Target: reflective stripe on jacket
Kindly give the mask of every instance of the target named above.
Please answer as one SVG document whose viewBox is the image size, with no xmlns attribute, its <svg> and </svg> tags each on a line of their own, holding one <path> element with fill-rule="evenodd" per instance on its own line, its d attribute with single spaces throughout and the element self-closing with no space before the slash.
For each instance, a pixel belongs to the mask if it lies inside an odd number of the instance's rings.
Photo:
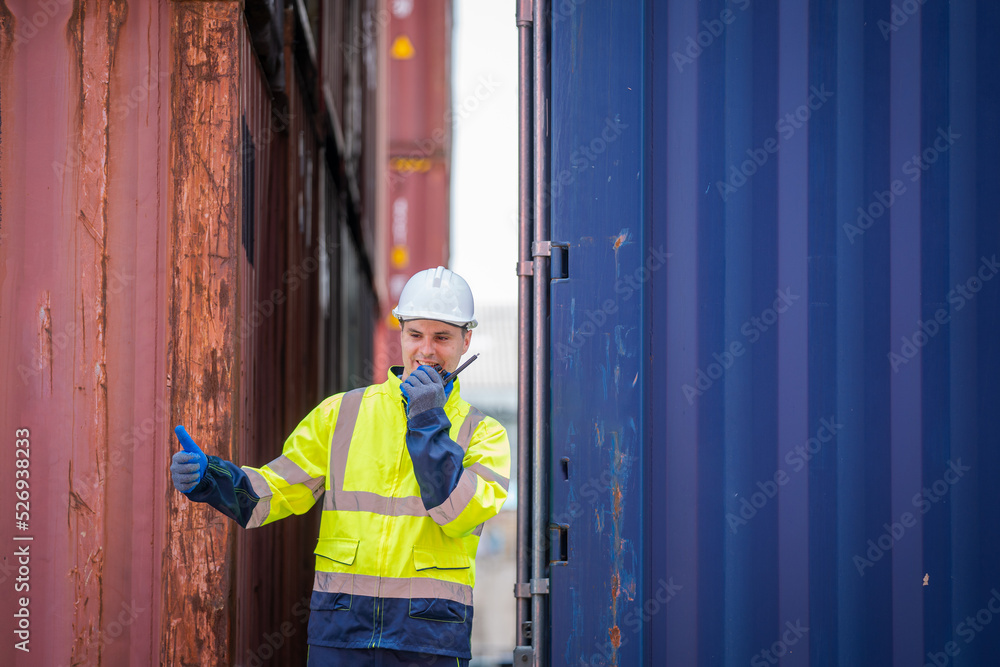
<svg viewBox="0 0 1000 667">
<path fill-rule="evenodd" d="M 282 455 L 261 468 L 239 467 L 211 456 L 207 476 L 188 497 L 209 503 L 247 527 L 255 527 L 307 511 L 324 494 L 309 631 L 309 644 L 349 648 L 387 648 L 469 658 L 476 551 L 484 522 L 501 510 L 509 483 L 509 444 L 503 427 L 461 399 L 457 382 L 444 407 L 426 411 L 407 421 L 396 367 L 384 383 L 330 397 L 309 413 L 286 440 Z"/>
</svg>

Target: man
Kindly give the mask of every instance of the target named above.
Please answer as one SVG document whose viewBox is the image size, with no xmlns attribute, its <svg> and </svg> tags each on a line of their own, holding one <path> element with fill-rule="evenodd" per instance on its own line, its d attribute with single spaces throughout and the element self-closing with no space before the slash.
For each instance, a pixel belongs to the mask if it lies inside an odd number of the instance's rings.
<svg viewBox="0 0 1000 667">
<path fill-rule="evenodd" d="M 213 456 L 206 457 L 180 426 L 176 430 L 185 450 L 173 455 L 171 470 L 175 487 L 193 501 L 206 502 L 249 529 L 307 510 L 324 496 L 308 631 L 309 667 L 382 665 L 467 666 L 471 656 L 472 591 L 477 546 L 484 522 L 501 510 L 509 483 L 509 443 L 503 427 L 462 400 L 457 379 L 444 382 L 435 364 L 452 373 L 469 347 L 475 321 L 473 296 L 465 280 L 444 267 L 417 272 L 405 285 L 393 314 L 400 321 L 403 367 L 392 367 L 385 382 L 329 397 L 307 415 L 285 442 L 282 455 L 261 468 L 241 467 Z"/>
</svg>

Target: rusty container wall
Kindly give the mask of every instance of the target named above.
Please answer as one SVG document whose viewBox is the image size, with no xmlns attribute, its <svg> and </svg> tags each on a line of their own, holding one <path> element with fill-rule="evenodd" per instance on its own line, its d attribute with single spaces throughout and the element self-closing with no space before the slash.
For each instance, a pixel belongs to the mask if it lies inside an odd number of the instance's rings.
<svg viewBox="0 0 1000 667">
<path fill-rule="evenodd" d="M 244 363 L 254 365 L 258 380 L 255 389 L 257 443 L 245 449 L 244 463 L 258 467 L 280 455 L 285 436 L 324 397 L 319 390 L 321 364 L 315 362 L 320 346 L 319 270 L 316 196 L 318 144 L 313 127 L 315 116 L 303 101 L 302 80 L 289 39 L 285 51 L 285 90 L 270 121 L 282 125 L 281 140 L 271 144 L 271 164 L 261 166 L 281 193 L 262 210 L 260 245 L 256 252 L 262 263 L 256 279 L 260 297 L 256 305 L 261 336 Z M 238 638 L 237 664 L 304 664 L 309 595 L 318 515 L 314 512 L 304 517 L 296 517 L 240 535 L 240 553 L 244 566 L 241 583 L 241 634 Z M 294 23 L 286 23 L 286 36 L 294 33 Z"/>
<path fill-rule="evenodd" d="M 244 210 L 241 264 L 244 311 L 240 329 L 242 374 L 253 381 L 243 392 L 242 416 L 246 424 L 239 459 L 242 464 L 260 466 L 280 455 L 285 436 L 327 395 L 346 389 L 349 364 L 370 363 L 374 313 L 369 256 L 351 240 L 365 205 L 346 176 L 352 169 L 343 149 L 343 129 L 324 103 L 326 82 L 316 75 L 322 62 L 309 45 L 317 41 L 311 30 L 339 8 L 323 3 L 315 8 L 320 19 L 311 23 L 297 5 L 284 14 L 283 89 L 269 90 L 247 38 L 243 41 L 241 107 L 247 125 L 243 151 L 243 201 L 254 213 Z M 319 513 L 316 507 L 309 514 L 238 534 L 236 556 L 238 613 L 233 658 L 236 665 L 296 665 L 305 663 L 307 626 Z M 345 79 L 335 98 L 361 98 L 360 76 L 355 84 Z M 364 114 L 355 119 L 359 129 L 369 122 Z M 369 149 L 357 145 L 356 161 Z M 345 14 L 360 23 L 363 14 Z M 341 296 L 350 284 L 349 300 Z M 347 323 L 357 335 L 348 336 Z M 364 75 L 362 58 L 356 59 Z"/>
<path fill-rule="evenodd" d="M 401 358 L 397 323 L 391 315 L 406 280 L 418 270 L 448 264 L 450 217 L 450 175 L 452 114 L 450 110 L 450 56 L 452 27 L 451 4 L 448 0 L 435 0 L 406 6 L 394 4 L 388 22 L 388 38 L 385 42 L 388 66 L 388 203 L 380 239 L 381 285 L 385 295 L 376 337 L 375 374 L 379 378 Z"/>
<path fill-rule="evenodd" d="M 170 413 L 167 366 L 167 219 L 168 52 L 155 46 L 167 41 L 169 7 L 159 3 L 40 3 L 19 0 L 0 3 L 0 375 L 3 492 L 0 496 L 0 635 L 4 636 L 3 664 L 21 666 L 158 664 L 160 658 L 161 560 L 167 504 L 166 445 Z M 15 521 L 15 479 L 26 482 L 25 519 L 21 527 Z M 28 652 L 15 648 L 22 607 Z M 29 454 L 15 459 L 16 448 Z"/>
<path fill-rule="evenodd" d="M 238 2 L 172 2 L 171 7 L 171 99 L 169 244 L 170 248 L 169 321 L 171 346 L 168 355 L 174 422 L 184 424 L 205 447 L 207 453 L 231 460 L 236 452 L 239 417 L 237 407 L 238 375 L 238 249 L 240 245 L 240 174 L 239 52 L 242 11 Z M 236 525 L 210 509 L 170 492 L 164 576 L 165 580 L 161 659 L 167 664 L 198 664 L 209 654 L 218 665 L 230 663 L 234 630 L 232 546 Z"/>
<path fill-rule="evenodd" d="M 241 36 L 240 104 L 241 116 L 241 246 L 238 253 L 241 277 L 241 314 L 239 319 L 241 440 L 236 462 L 257 467 L 278 456 L 287 426 L 282 388 L 286 381 L 285 368 L 289 320 L 288 303 L 304 285 L 298 277 L 293 287 L 283 276 L 289 276 L 288 248 L 294 237 L 289 228 L 289 161 L 288 147 L 292 113 L 283 97 L 275 101 L 250 42 L 249 29 L 244 29 Z M 297 564 L 291 565 L 282 559 L 282 541 L 294 541 L 310 527 L 291 521 L 256 530 L 237 532 L 235 597 L 237 613 L 232 664 L 293 664 L 304 662 L 303 635 L 299 628 L 286 626 L 287 636 L 280 633 L 281 625 L 289 614 L 284 600 L 304 585 L 285 586 L 287 573 L 301 571 Z M 265 636 L 278 628 L 279 641 L 266 642 Z M 264 662 L 277 650 L 282 662 Z"/>
<path fill-rule="evenodd" d="M 316 63 L 300 61 L 300 36 L 288 33 L 283 93 L 267 89 L 238 2 L 37 3 L 0 1 L 0 378 L 3 382 L 0 431 L 9 445 L 0 461 L 3 478 L 26 487 L 1 493 L 0 630 L 8 638 L 21 628 L 30 651 L 8 650 L 5 666 L 302 664 L 308 594 L 318 513 L 247 533 L 209 507 L 190 503 L 173 489 L 166 467 L 177 446 L 171 427 L 183 422 L 208 453 L 257 466 L 279 454 L 284 436 L 326 393 L 344 388 L 349 364 L 370 363 L 375 300 L 361 222 L 375 207 L 344 183 L 346 155 L 315 110 Z M 338 95 L 371 101 L 374 92 L 360 88 L 368 73 L 360 55 L 354 64 L 359 73 Z M 370 114 L 362 113 L 353 121 L 359 137 L 372 137 Z M 360 165 L 371 141 L 354 146 L 353 163 Z M 353 311 L 346 316 L 348 283 Z"/>
</svg>

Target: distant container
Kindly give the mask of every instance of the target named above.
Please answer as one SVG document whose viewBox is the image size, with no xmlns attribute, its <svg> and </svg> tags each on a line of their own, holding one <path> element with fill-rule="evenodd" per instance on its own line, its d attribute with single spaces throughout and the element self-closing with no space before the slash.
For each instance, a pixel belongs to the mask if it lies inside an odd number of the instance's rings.
<svg viewBox="0 0 1000 667">
<path fill-rule="evenodd" d="M 392 3 L 386 43 L 389 86 L 385 101 L 387 112 L 388 155 L 386 180 L 388 197 L 379 251 L 382 269 L 380 278 L 385 297 L 382 303 L 375 358 L 374 379 L 382 380 L 390 366 L 401 362 L 397 325 L 390 312 L 397 304 L 400 291 L 408 278 L 417 271 L 447 264 L 449 256 L 451 139 L 452 133 L 450 49 L 452 33 L 451 2 L 447 0 L 431 0 L 417 3 Z"/>
</svg>

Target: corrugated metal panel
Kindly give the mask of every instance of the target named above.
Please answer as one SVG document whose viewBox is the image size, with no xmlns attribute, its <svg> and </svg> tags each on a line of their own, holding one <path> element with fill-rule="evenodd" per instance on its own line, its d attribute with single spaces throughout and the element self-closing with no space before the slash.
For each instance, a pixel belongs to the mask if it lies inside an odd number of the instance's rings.
<svg viewBox="0 0 1000 667">
<path fill-rule="evenodd" d="M 553 4 L 551 201 L 553 240 L 569 243 L 569 278 L 552 286 L 552 520 L 569 525 L 568 563 L 552 565 L 552 664 L 763 665 L 985 665 L 1000 661 L 996 585 L 1000 583 L 998 501 L 988 482 L 1000 473 L 997 430 L 992 427 L 1000 360 L 994 340 L 1000 301 L 995 157 L 1000 139 L 995 129 L 998 8 L 994 3 L 717 2 Z"/>
<path fill-rule="evenodd" d="M 170 411 L 166 379 L 166 228 L 156 222 L 166 218 L 166 159 L 167 118 L 167 52 L 146 49 L 145 41 L 167 35 L 167 8 L 106 3 L 85 9 L 70 3 L 6 2 L 0 10 L 0 350 L 2 456 L 0 470 L 7 491 L 0 495 L 2 548 L 0 574 L 4 605 L 0 629 L 6 640 L 3 662 L 10 665 L 149 664 L 158 661 L 159 644 L 161 540 L 155 528 L 163 526 L 165 477 L 142 472 L 162 469 L 165 430 Z M 25 506 L 15 507 L 15 474 L 28 485 Z M 29 457 L 14 457 L 19 429 L 26 429 Z M 22 597 L 27 601 L 27 635 L 19 637 Z M 15 510 L 25 513 L 25 528 L 15 524 Z M 13 645 L 26 639 L 26 653 Z"/>
<path fill-rule="evenodd" d="M 243 291 L 239 333 L 241 348 L 240 365 L 247 383 L 242 385 L 240 463 L 258 466 L 277 457 L 293 416 L 309 409 L 299 396 L 299 403 L 290 409 L 284 387 L 303 385 L 299 366 L 288 363 L 289 347 L 312 349 L 311 330 L 303 325 L 298 332 L 290 331 L 298 321 L 289 304 L 307 290 L 311 273 L 290 259 L 289 246 L 299 247 L 302 231 L 287 202 L 298 201 L 299 174 L 298 161 L 289 151 L 295 117 L 304 115 L 301 108 L 273 102 L 244 30 L 241 75 L 241 109 L 246 126 L 242 155 L 243 177 L 242 181 L 243 223 L 241 262 Z M 300 605 L 296 616 L 292 609 L 309 593 L 308 562 L 302 554 L 290 559 L 284 551 L 290 546 L 304 547 L 314 536 L 312 522 L 294 521 L 257 531 L 238 532 L 235 565 L 237 573 L 236 597 L 238 609 L 255 609 L 253 614 L 236 613 L 235 664 L 297 664 L 305 662 L 305 607 Z M 288 69 L 283 76 L 289 96 L 297 98 L 294 60 L 286 50 L 283 61 Z"/>
</svg>

